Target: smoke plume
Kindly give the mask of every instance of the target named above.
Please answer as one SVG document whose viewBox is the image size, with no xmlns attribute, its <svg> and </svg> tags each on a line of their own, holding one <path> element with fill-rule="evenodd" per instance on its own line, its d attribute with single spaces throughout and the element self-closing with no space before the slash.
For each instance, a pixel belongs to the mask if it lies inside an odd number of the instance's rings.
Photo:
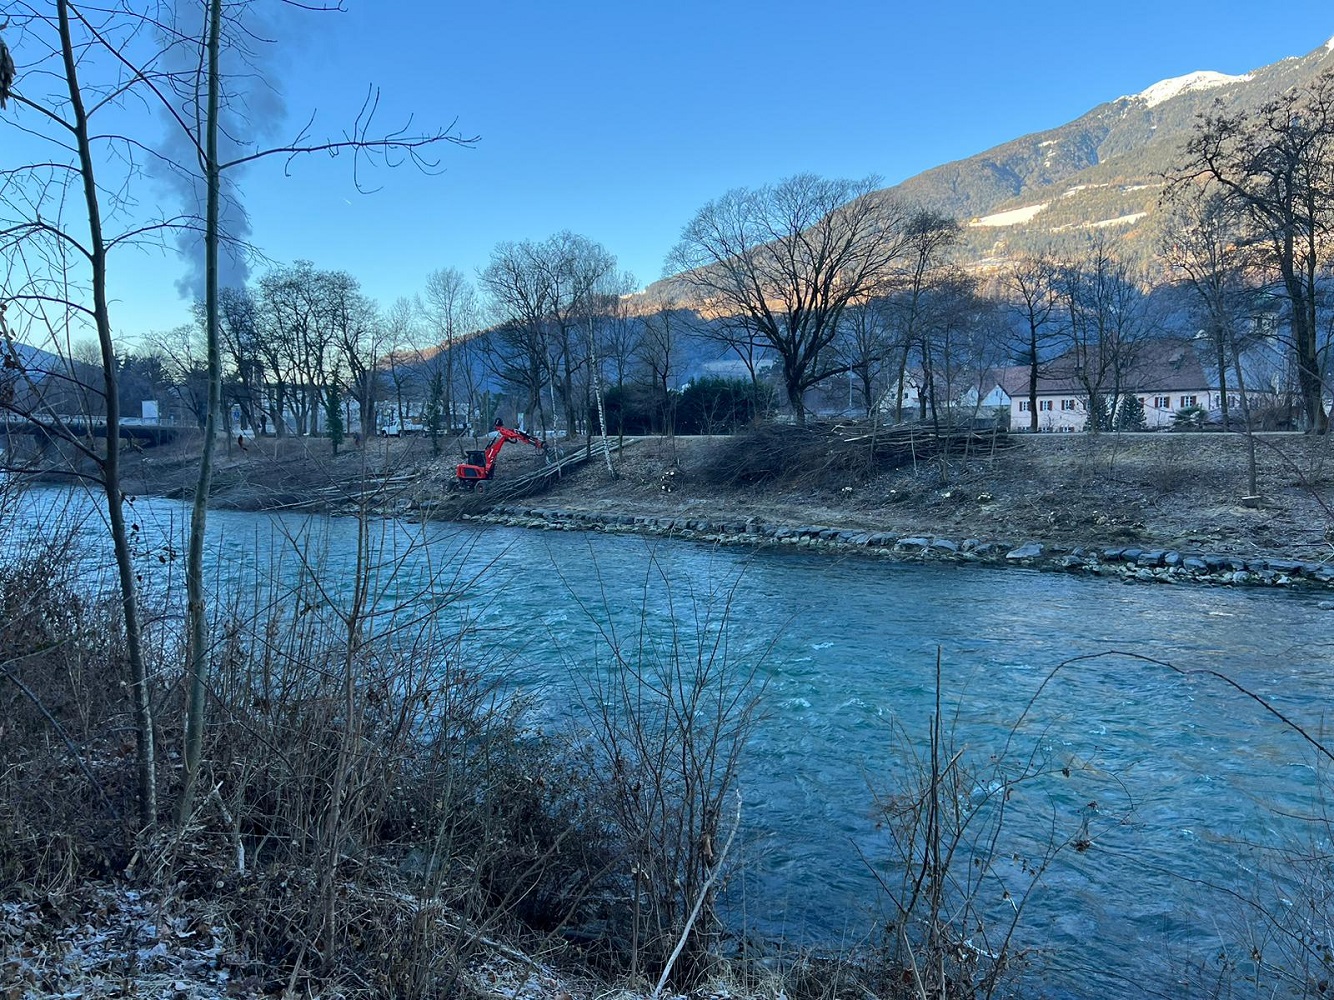
<svg viewBox="0 0 1334 1000">
<path fill-rule="evenodd" d="M 169 73 L 174 114 L 162 109 L 163 138 L 158 150 L 163 161 L 159 177 L 185 220 L 174 240 L 185 268 L 175 285 L 183 299 L 202 300 L 205 291 L 204 224 L 207 188 L 198 150 L 204 143 L 203 134 L 191 135 L 180 125 L 184 121 L 193 133 L 196 123 L 203 122 L 207 108 L 207 0 L 174 0 L 166 23 L 158 31 L 164 54 L 160 65 Z M 279 11 L 263 12 L 262 7 L 282 7 L 245 0 L 228 0 L 223 6 L 219 119 L 219 162 L 225 163 L 259 148 L 273 137 L 285 119 L 285 105 L 276 85 L 278 20 L 289 17 Z M 233 167 L 222 174 L 219 222 L 222 240 L 219 256 L 220 287 L 242 287 L 248 278 L 252 230 L 240 187 L 246 167 Z"/>
</svg>

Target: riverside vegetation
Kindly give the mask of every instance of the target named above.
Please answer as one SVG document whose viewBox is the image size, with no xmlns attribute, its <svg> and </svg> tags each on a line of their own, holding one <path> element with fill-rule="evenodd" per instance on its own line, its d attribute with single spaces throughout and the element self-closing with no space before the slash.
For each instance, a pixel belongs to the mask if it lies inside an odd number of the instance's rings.
<svg viewBox="0 0 1334 1000">
<path fill-rule="evenodd" d="M 479 659 L 472 621 L 439 613 L 473 581 L 446 559 L 426 586 L 406 599 L 393 586 L 397 562 L 376 542 L 375 514 L 419 499 L 434 467 L 409 471 L 405 445 L 382 449 L 393 468 L 368 471 L 374 443 L 344 468 L 377 490 L 341 491 L 358 527 L 357 579 L 333 589 L 309 540 L 291 537 L 292 583 L 217 595 L 210 649 L 209 714 L 199 801 L 186 820 L 145 837 L 136 826 L 136 773 L 116 604 L 88 581 L 77 532 L 54 521 L 37 533 L 4 518 L 6 561 L 0 580 L 0 695 L 3 699 L 0 872 L 4 979 L 22 996 L 164 990 L 183 996 L 410 996 L 595 994 L 597 980 L 639 990 L 801 996 L 994 996 L 1032 993 L 1024 974 L 1032 957 L 1014 943 L 1028 893 L 1060 854 L 1088 848 L 1089 826 L 1056 834 L 1015 870 L 1005 851 L 1009 796 L 1053 767 L 1029 746 L 978 761 L 948 726 L 949 692 L 940 691 L 929 734 L 904 734 L 874 809 L 895 862 L 881 875 L 885 915 L 844 948 L 819 954 L 754 940 L 723 920 L 719 895 L 735 872 L 736 771 L 763 700 L 759 657 L 730 650 L 728 600 L 677 608 L 672 642 L 642 646 L 607 633 L 606 668 L 584 689 L 578 721 L 567 730 L 537 729 L 525 703 L 505 694 L 505 663 Z M 797 523 L 831 522 L 942 535 L 995 518 L 1042 516 L 1046 543 L 1113 538 L 1165 545 L 1181 538 L 1247 539 L 1246 557 L 1285 551 L 1321 563 L 1323 443 L 1289 436 L 1267 448 L 1262 506 L 1232 504 L 1228 441 L 1214 436 L 1116 438 L 1029 440 L 1001 454 L 967 455 L 893 469 L 816 467 L 800 447 L 786 475 L 750 480 L 738 456 L 747 439 L 644 442 L 624 454 L 614 483 L 591 465 L 540 502 L 561 509 Z M 1184 972 L 1205 995 L 1228 995 L 1248 982 L 1290 996 L 1320 996 L 1327 980 L 1328 862 L 1318 847 L 1288 864 L 1300 913 L 1268 913 L 1263 947 Z M 183 690 L 179 600 L 168 585 L 175 554 L 144 551 L 146 644 L 160 747 L 180 746 Z M 1073 495 L 1057 512 L 1008 494 L 1060 479 L 1039 496 Z M 219 470 L 222 490 L 237 489 L 242 465 L 273 469 L 253 451 Z M 179 758 L 168 753 L 156 776 L 168 801 L 180 776 Z M 998 913 L 988 893 L 1003 882 L 1010 907 Z M 1101 480 L 1112 484 L 1093 509 L 1087 498 Z M 3 503 L 12 512 L 20 485 L 9 480 Z M 148 455 L 136 475 L 173 459 Z M 1193 489 L 1218 499 L 1215 509 L 1199 505 Z M 1116 513 L 1113 491 L 1138 506 Z"/>
</svg>

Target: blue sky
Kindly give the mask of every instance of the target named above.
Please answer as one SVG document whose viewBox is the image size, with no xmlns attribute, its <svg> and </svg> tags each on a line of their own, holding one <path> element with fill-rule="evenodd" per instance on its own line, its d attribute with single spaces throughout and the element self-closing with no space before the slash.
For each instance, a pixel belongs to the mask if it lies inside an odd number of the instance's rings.
<svg viewBox="0 0 1334 1000">
<path fill-rule="evenodd" d="M 764 184 L 804 170 L 841 178 L 877 174 L 888 184 L 1026 133 L 1062 124 L 1102 102 L 1198 69 L 1238 73 L 1321 46 L 1334 32 L 1334 11 L 1325 0 L 1287 0 L 1275 17 L 1253 2 L 1010 2 L 983 0 L 794 3 L 670 2 L 438 2 L 434 0 L 346 0 L 347 12 L 289 19 L 268 55 L 270 77 L 287 105 L 286 136 L 314 111 L 317 132 L 336 132 L 351 121 L 369 83 L 381 87 L 383 124 L 448 125 L 481 138 L 474 149 L 441 148 L 441 171 L 429 176 L 404 167 L 366 176 L 376 193 L 357 193 L 346 157 L 260 165 L 240 178 L 256 244 L 276 262 L 307 258 L 320 267 L 348 270 L 383 305 L 422 290 L 428 271 L 450 265 L 474 275 L 500 240 L 540 239 L 567 228 L 601 242 L 644 284 L 659 278 L 664 258 L 694 211 L 729 188 Z M 127 337 L 185 322 L 189 309 L 175 289 L 179 260 L 131 254 L 112 264 L 116 330 Z"/>
</svg>

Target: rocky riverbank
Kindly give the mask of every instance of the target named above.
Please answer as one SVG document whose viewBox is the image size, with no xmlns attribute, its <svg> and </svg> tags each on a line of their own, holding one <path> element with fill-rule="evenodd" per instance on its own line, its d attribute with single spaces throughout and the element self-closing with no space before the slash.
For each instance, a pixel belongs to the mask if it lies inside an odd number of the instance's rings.
<svg viewBox="0 0 1334 1000">
<path fill-rule="evenodd" d="M 458 449 L 475 441 L 453 442 L 437 456 L 423 439 L 375 440 L 333 456 L 328 444 L 308 439 L 266 440 L 222 452 L 214 479 L 214 505 L 243 510 L 303 510 L 336 513 L 368 507 L 388 515 L 457 518 L 548 528 L 654 533 L 723 544 L 802 546 L 817 551 L 862 551 L 879 558 L 1011 565 L 1157 581 L 1270 586 L 1329 586 L 1334 557 L 1334 460 L 1330 437 L 1277 434 L 1256 435 L 1256 481 L 1248 475 L 1247 442 L 1243 435 L 1210 433 L 1067 435 L 1011 435 L 1005 446 L 884 466 L 847 462 L 849 443 L 866 439 L 856 428 L 831 427 L 796 464 L 770 461 L 773 432 L 732 437 L 640 439 L 612 457 L 612 470 L 600 456 L 524 500 L 503 501 L 504 488 L 542 465 L 539 453 L 506 450 L 498 465 L 494 495 L 450 492 Z M 187 446 L 136 453 L 127 470 L 130 491 L 187 498 L 196 474 L 192 450 Z"/>
<path fill-rule="evenodd" d="M 703 518 L 611 514 L 547 507 L 505 506 L 468 519 L 480 523 L 548 530 L 576 530 L 642 534 L 728 546 L 786 546 L 832 553 L 857 553 L 898 562 L 934 562 L 1024 566 L 1044 570 L 1122 578 L 1128 581 L 1167 583 L 1196 583 L 1237 586 L 1310 587 L 1334 588 L 1334 564 L 1268 557 L 1243 558 L 1230 554 L 1185 552 L 1162 548 L 1069 546 L 1032 541 L 1017 543 L 969 538 L 958 540 L 932 535 L 895 535 L 890 533 L 841 529 L 827 526 L 766 524 L 756 519 L 714 522 Z"/>
<path fill-rule="evenodd" d="M 1328 439 L 1290 435 L 1257 436 L 1254 491 L 1247 471 L 1247 443 L 1242 435 L 1198 434 L 1014 435 L 1006 448 L 886 469 L 829 471 L 803 465 L 754 481 L 737 481 L 738 457 L 757 445 L 746 438 L 643 440 L 617 459 L 614 474 L 592 463 L 544 496 L 495 508 L 475 520 L 530 528 L 642 533 L 727 545 L 784 546 L 900 561 L 1020 566 L 1144 582 L 1307 588 L 1334 588 L 1334 512 L 1329 504 L 1334 475 Z"/>
</svg>

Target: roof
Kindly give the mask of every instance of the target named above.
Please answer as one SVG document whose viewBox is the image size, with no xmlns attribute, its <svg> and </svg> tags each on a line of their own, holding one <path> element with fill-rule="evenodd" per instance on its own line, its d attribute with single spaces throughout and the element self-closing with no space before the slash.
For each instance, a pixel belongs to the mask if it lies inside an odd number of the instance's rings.
<svg viewBox="0 0 1334 1000">
<path fill-rule="evenodd" d="M 1179 338 L 1145 340 L 1136 346 L 1132 360 L 1123 375 L 1122 389 L 1137 393 L 1195 391 L 1209 391 L 1216 382 L 1206 375 L 1200 356 L 1200 347 L 1195 342 Z M 1073 353 L 1069 352 L 1043 363 L 1039 370 L 1037 390 L 1039 395 L 1082 395 L 1087 390 L 1076 376 L 1076 363 Z M 1028 396 L 1030 372 L 1027 364 L 993 369 L 994 382 L 1011 398 Z"/>
</svg>

